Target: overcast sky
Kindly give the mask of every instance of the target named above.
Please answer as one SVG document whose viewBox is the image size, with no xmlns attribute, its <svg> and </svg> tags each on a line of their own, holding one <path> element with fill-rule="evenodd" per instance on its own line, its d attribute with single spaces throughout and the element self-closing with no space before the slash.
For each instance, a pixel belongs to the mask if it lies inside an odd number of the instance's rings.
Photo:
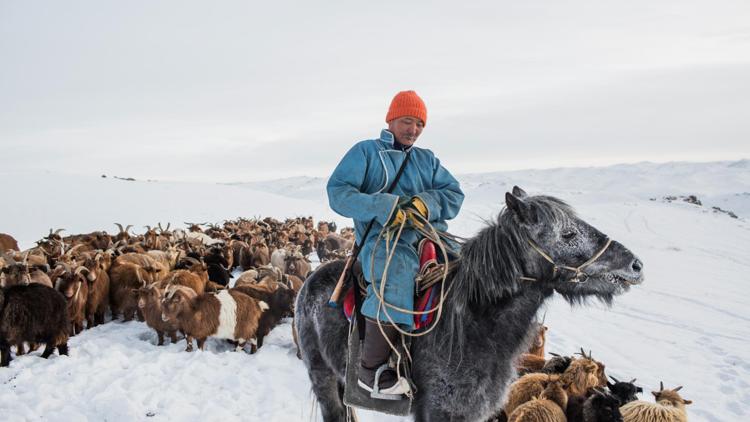
<svg viewBox="0 0 750 422">
<path fill-rule="evenodd" d="M 473 1 L 467 6 L 454 1 L 298 1 L 23 1 L 0 0 L 0 173 L 44 170 L 165 180 L 246 181 L 297 175 L 327 176 L 351 144 L 379 135 L 390 99 L 398 90 L 415 89 L 426 101 L 429 118 L 418 145 L 432 149 L 453 173 L 568 166 L 596 166 L 622 162 L 731 160 L 750 157 L 750 1 L 633 0 L 629 1 Z"/>
</svg>

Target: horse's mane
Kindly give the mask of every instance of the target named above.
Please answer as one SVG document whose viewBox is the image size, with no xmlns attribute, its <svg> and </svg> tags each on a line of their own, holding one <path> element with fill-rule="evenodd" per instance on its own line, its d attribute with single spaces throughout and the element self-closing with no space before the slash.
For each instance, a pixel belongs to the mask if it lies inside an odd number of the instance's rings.
<svg viewBox="0 0 750 422">
<path fill-rule="evenodd" d="M 523 260 L 529 253 L 530 246 L 528 242 L 530 236 L 526 225 L 522 223 L 516 213 L 506 207 L 502 209 L 495 221 L 491 221 L 475 236 L 467 240 L 461 247 L 459 264 L 450 281 L 451 289 L 446 299 L 448 326 L 448 338 L 461 338 L 462 330 L 461 315 L 469 309 L 477 309 L 491 306 L 518 293 L 526 282 L 520 280 L 531 263 L 525 269 Z M 535 196 L 523 198 L 524 202 L 529 205 L 533 220 L 545 227 L 554 227 L 575 216 L 574 210 L 565 202 L 551 196 Z"/>
</svg>

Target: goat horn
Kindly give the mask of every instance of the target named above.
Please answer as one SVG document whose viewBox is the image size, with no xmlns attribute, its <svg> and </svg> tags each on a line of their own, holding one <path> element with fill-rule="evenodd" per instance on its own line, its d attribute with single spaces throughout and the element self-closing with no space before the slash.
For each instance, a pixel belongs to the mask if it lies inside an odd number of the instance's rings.
<svg viewBox="0 0 750 422">
<path fill-rule="evenodd" d="M 58 229 L 52 234 L 57 235 L 61 232 L 66 230 L 63 228 L 59 228 L 61 229 Z"/>
<path fill-rule="evenodd" d="M 610 375 L 608 376 L 614 381 L 616 382 L 614 383 L 618 383 L 621 382 L 614 377 L 615 376 Z"/>
<path fill-rule="evenodd" d="M 664 382 L 660 381 L 660 391 L 663 391 L 664 390 L 663 383 Z"/>
<path fill-rule="evenodd" d="M 123 230 L 123 226 L 119 223 L 113 223 L 119 228 L 120 232 L 121 232 L 125 231 Z"/>
<path fill-rule="evenodd" d="M 188 261 L 193 263 L 194 264 L 203 264 L 200 261 L 194 258 L 190 257 L 186 257 L 182 259 L 188 260 Z"/>
<path fill-rule="evenodd" d="M 143 287 L 147 286 L 146 285 L 146 283 L 143 279 L 140 273 L 140 267 L 136 266 L 136 274 L 138 279 L 142 286 Z"/>
<path fill-rule="evenodd" d="M 550 352 L 550 355 L 557 357 L 561 357 L 562 356 L 558 354 L 553 352 Z"/>
<path fill-rule="evenodd" d="M 678 391 L 683 388 L 683 386 L 679 386 L 675 388 L 672 390 L 676 392 L 677 391 Z"/>
<path fill-rule="evenodd" d="M 636 382 L 636 378 L 635 378 L 630 381 L 628 382 L 632 383 L 635 383 Z"/>
<path fill-rule="evenodd" d="M 125 232 L 129 232 L 127 231 L 132 227 L 134 226 L 132 225 L 127 225 L 125 229 Z"/>
</svg>

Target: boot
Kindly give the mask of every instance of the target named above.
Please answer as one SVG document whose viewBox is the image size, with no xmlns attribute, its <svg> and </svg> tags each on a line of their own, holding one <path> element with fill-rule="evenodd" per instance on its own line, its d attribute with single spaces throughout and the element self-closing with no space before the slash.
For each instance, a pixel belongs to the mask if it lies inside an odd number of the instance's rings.
<svg viewBox="0 0 750 422">
<path fill-rule="evenodd" d="M 388 366 L 388 361 L 391 351 L 388 341 L 383 336 L 377 322 L 366 319 L 365 336 L 361 352 L 358 385 L 369 392 L 371 397 L 383 399 L 398 400 L 402 399 L 404 394 L 410 391 L 410 386 L 406 379 L 398 377 L 395 369 Z M 399 339 L 399 332 L 389 323 L 381 323 L 382 328 L 391 344 L 396 345 Z M 375 384 L 377 379 L 377 387 Z"/>
</svg>

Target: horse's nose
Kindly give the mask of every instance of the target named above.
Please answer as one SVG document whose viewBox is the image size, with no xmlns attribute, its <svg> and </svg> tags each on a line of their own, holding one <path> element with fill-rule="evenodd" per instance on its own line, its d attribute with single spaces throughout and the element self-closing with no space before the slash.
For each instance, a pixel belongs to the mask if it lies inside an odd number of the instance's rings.
<svg viewBox="0 0 750 422">
<path fill-rule="evenodd" d="M 632 262 L 631 267 L 634 272 L 639 273 L 641 272 L 643 267 L 643 263 L 638 259 L 637 258 Z"/>
</svg>

